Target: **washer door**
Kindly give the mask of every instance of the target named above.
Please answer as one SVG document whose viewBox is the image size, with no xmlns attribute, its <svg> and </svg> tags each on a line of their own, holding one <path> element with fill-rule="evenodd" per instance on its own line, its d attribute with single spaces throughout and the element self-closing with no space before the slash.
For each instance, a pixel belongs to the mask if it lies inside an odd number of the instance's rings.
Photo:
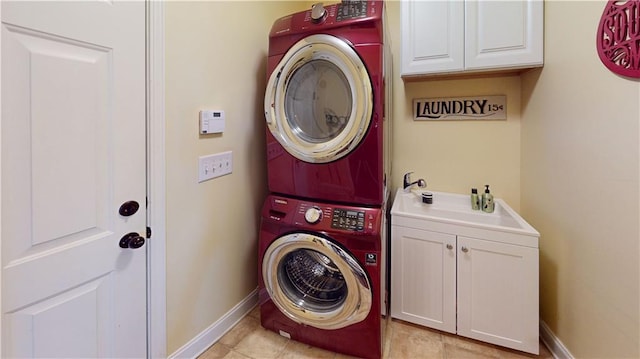
<svg viewBox="0 0 640 359">
<path fill-rule="evenodd" d="M 373 293 L 365 271 L 350 254 L 325 237 L 306 233 L 293 233 L 278 238 L 266 250 L 262 264 L 263 279 L 269 295 L 281 312 L 294 321 L 322 329 L 338 329 L 365 320 L 371 308 Z"/>
<path fill-rule="evenodd" d="M 372 85 L 367 71 L 361 59 L 349 44 L 331 35 L 321 34 L 309 36 L 299 41 L 287 52 L 270 77 L 265 94 L 265 116 L 268 127 L 272 134 L 291 155 L 303 161 L 313 163 L 327 163 L 343 157 L 355 148 L 363 138 L 371 121 L 373 102 Z"/>
</svg>

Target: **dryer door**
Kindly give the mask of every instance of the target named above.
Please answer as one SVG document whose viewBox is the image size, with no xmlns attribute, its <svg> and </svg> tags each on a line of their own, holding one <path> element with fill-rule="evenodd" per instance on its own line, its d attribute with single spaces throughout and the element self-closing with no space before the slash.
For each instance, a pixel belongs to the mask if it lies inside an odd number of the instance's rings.
<svg viewBox="0 0 640 359">
<path fill-rule="evenodd" d="M 365 320 L 371 308 L 373 295 L 371 286 L 365 271 L 351 255 L 329 239 L 322 236 L 305 233 L 293 233 L 278 238 L 268 247 L 263 258 L 262 267 L 263 279 L 269 295 L 280 311 L 294 321 L 322 329 L 338 329 Z"/>
<path fill-rule="evenodd" d="M 361 59 L 351 46 L 342 40 L 330 35 L 319 34 L 309 36 L 297 42 L 286 54 L 270 76 L 265 95 L 265 116 L 268 127 L 272 134 L 291 155 L 303 161 L 313 163 L 327 163 L 343 157 L 355 148 L 366 133 L 371 120 L 373 105 L 372 85 L 367 71 Z"/>
</svg>

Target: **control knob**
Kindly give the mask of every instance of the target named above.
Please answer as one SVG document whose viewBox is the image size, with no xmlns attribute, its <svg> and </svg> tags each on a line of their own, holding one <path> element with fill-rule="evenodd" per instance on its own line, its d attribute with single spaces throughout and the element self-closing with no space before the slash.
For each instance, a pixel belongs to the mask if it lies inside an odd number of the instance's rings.
<svg viewBox="0 0 640 359">
<path fill-rule="evenodd" d="M 313 23 L 319 23 L 323 21 L 324 21 L 327 16 L 327 12 L 325 8 L 323 7 L 323 3 L 316 3 L 312 5 L 311 12 L 311 19 Z"/>
<path fill-rule="evenodd" d="M 316 224 L 317 223 L 321 220 L 322 216 L 322 211 L 319 207 L 313 206 L 306 210 L 305 215 L 305 219 L 308 223 L 312 224 Z"/>
</svg>

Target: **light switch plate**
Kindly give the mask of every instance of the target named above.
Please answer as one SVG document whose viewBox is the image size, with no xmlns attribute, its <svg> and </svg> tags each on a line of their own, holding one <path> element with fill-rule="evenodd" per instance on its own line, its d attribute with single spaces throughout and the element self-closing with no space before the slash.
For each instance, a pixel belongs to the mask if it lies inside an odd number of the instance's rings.
<svg viewBox="0 0 640 359">
<path fill-rule="evenodd" d="M 199 157 L 198 174 L 198 182 L 202 182 L 214 178 L 233 173 L 232 172 L 233 163 L 232 156 L 232 150 L 220 153 Z"/>
</svg>

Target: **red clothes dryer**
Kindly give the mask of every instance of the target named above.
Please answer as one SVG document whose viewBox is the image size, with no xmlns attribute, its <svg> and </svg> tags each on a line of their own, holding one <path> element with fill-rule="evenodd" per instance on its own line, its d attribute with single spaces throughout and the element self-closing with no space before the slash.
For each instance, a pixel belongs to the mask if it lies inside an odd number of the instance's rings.
<svg viewBox="0 0 640 359">
<path fill-rule="evenodd" d="M 319 3 L 310 10 L 283 17 L 274 22 L 269 38 L 268 81 L 265 97 L 265 106 L 268 180 L 269 190 L 274 193 L 314 200 L 321 200 L 350 204 L 381 206 L 388 195 L 386 184 L 389 167 L 390 135 L 389 107 L 390 81 L 385 84 L 385 72 L 391 74 L 390 52 L 385 44 L 382 1 L 357 1 L 330 5 L 325 8 Z"/>
<path fill-rule="evenodd" d="M 385 331 L 387 321 L 382 316 L 387 314 L 386 255 L 386 222 L 383 208 L 364 208 L 305 201 L 279 196 L 269 195 L 262 209 L 259 245 L 259 301 L 262 326 L 291 339 L 328 350 L 364 358 L 378 358 L 382 356 Z"/>
</svg>

